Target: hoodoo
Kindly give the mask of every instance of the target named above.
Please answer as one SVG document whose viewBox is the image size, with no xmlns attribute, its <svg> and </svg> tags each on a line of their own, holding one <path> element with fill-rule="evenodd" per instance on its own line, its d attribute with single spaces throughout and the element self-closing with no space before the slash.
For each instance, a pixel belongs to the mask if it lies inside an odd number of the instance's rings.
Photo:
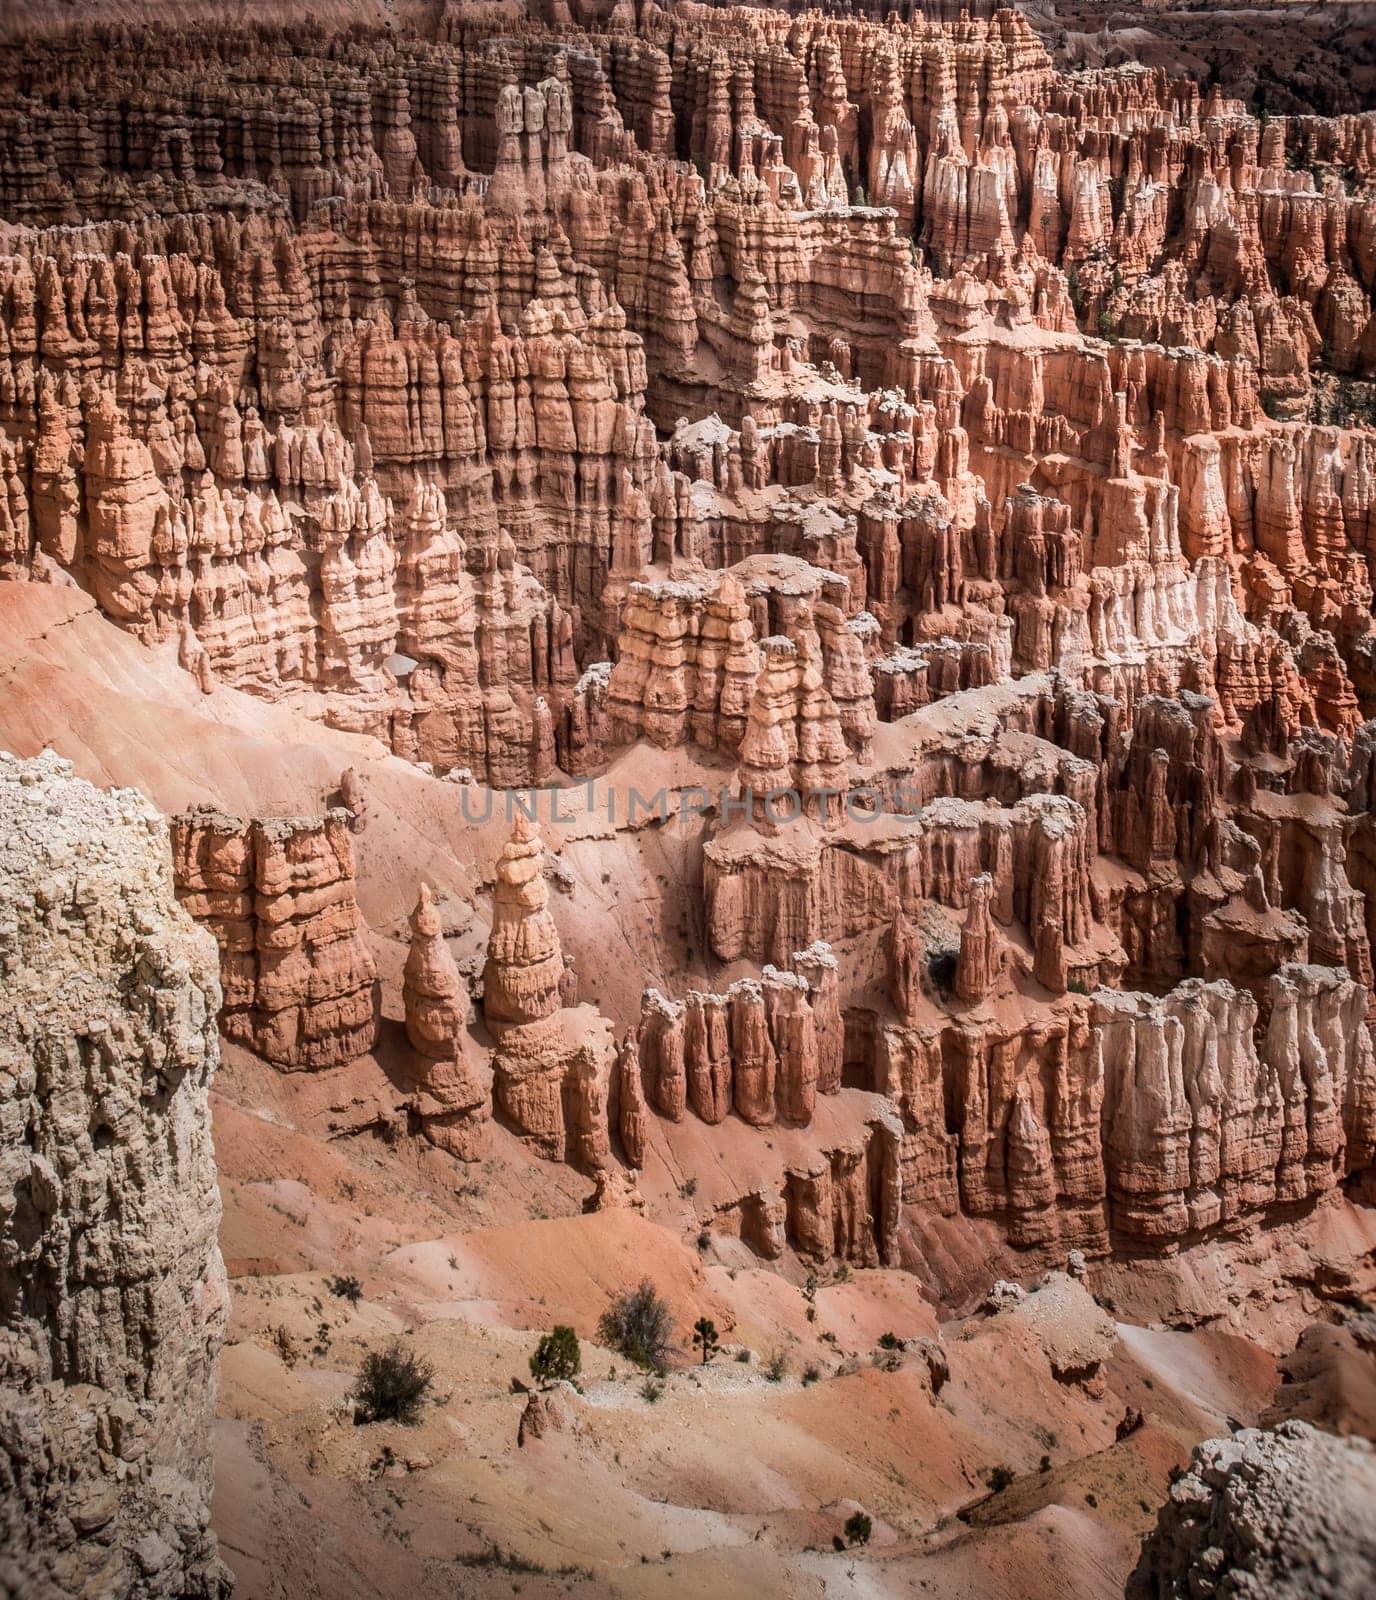
<svg viewBox="0 0 1376 1600">
<path fill-rule="evenodd" d="M 0 1591 L 117 1600 L 317 1600 L 534 1591 L 791 1600 L 840 1592 L 1053 1600 L 1373 1593 L 1368 1439 L 1376 1433 L 1376 97 L 1371 0 L 1195 8 L 976 0 L 436 0 L 11 2 L 0 9 L 0 684 L 0 1113 Z"/>
</svg>

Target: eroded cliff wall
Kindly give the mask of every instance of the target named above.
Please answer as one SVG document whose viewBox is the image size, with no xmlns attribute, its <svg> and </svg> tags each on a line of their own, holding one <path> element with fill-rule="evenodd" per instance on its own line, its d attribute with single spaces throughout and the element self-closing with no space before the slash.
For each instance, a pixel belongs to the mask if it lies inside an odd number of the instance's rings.
<svg viewBox="0 0 1376 1600">
<path fill-rule="evenodd" d="M 220 1215 L 207 1090 L 218 1061 L 219 984 L 214 943 L 175 903 L 165 821 L 132 789 L 103 793 L 72 776 L 71 764 L 47 753 L 31 762 L 0 754 L 0 1527 L 0 1588 L 29 1600 L 91 1595 L 223 1600 L 231 1585 L 209 1530 L 210 1438 L 217 1359 L 228 1294 L 216 1234 Z"/>
</svg>

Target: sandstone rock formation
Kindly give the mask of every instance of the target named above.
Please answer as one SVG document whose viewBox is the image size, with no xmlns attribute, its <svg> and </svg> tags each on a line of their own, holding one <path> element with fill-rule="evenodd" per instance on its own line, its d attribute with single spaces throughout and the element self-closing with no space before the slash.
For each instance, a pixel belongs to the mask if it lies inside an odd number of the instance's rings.
<svg viewBox="0 0 1376 1600">
<path fill-rule="evenodd" d="M 1131 1600 L 1165 1600 L 1202 1593 L 1263 1595 L 1280 1600 L 1339 1600 L 1368 1591 L 1376 1578 L 1376 1543 L 1368 1513 L 1376 1493 L 1376 1461 L 1367 1440 L 1340 1439 L 1305 1422 L 1286 1421 L 1273 1430 L 1246 1429 L 1230 1438 L 1206 1440 L 1194 1449 L 1189 1471 L 1174 1483 L 1127 1588 Z"/>
<path fill-rule="evenodd" d="M 404 971 L 403 998 L 407 1036 L 413 1048 L 423 1056 L 440 1060 L 454 1053 L 460 1046 L 461 1033 L 469 1021 L 470 1000 L 442 934 L 442 925 L 431 887 L 423 882 L 410 920 L 411 940 Z"/>
<path fill-rule="evenodd" d="M 650 1118 L 808 1130 L 843 1084 L 890 1097 L 901 1122 L 904 1203 L 995 1218 L 1020 1245 L 1148 1248 L 1330 1194 L 1371 1162 L 1366 1030 L 1376 867 L 1369 774 L 1376 684 L 1369 571 L 1376 501 L 1370 403 L 1376 371 L 1370 117 L 1269 117 L 1157 67 L 1061 76 L 1028 20 L 1012 10 L 842 17 L 683 4 L 608 21 L 585 6 L 475 13 L 299 38 L 286 26 L 117 33 L 98 95 L 60 93 L 88 41 L 81 28 L 22 37 L 6 64 L 0 272 L 0 565 L 10 578 L 78 582 L 117 625 L 171 649 L 205 695 L 236 687 L 376 739 L 424 770 L 506 786 L 589 777 L 657 751 L 703 793 L 705 936 L 730 985 L 668 958 L 616 1072 L 608 1039 L 636 1019 L 585 1014 L 547 909 L 534 830 L 519 828 L 498 869 L 484 995 L 497 1113 L 548 1151 L 600 1171 L 610 1145 L 643 1162 Z M 187 818 L 175 831 L 180 893 L 221 939 L 226 1033 L 288 1070 L 338 1066 L 370 1050 L 378 1022 L 374 967 L 348 880 L 368 798 L 352 766 L 325 820 Z M 445 1042 L 464 1031 L 462 996 L 434 934 L 419 928 L 403 994 L 423 1127 L 463 1149 L 482 1120 L 486 1066 Z M 1357 1030 L 1318 1072 L 1304 1029 Z M 1214 1115 L 1215 1074 L 1232 1072 L 1231 1102 Z"/>
<path fill-rule="evenodd" d="M 216 27 L 107 42 L 104 99 L 53 99 L 87 45 L 80 30 L 22 41 L 7 68 L 3 371 L 6 486 L 0 565 L 20 578 L 67 570 L 141 638 L 177 638 L 198 678 L 285 698 L 441 770 L 463 766 L 504 785 L 576 770 L 626 734 L 735 750 L 746 733 L 763 639 L 805 637 L 801 657 L 776 649 L 756 728 L 829 727 L 804 769 L 835 775 L 835 725 L 863 759 L 871 723 L 941 693 L 1056 664 L 1105 692 L 1217 685 L 1229 720 L 1272 697 L 1346 731 L 1371 704 L 1366 565 L 1373 482 L 1364 416 L 1376 353 L 1366 122 L 1253 115 L 1166 72 L 1093 71 L 1069 94 L 1023 16 L 873 21 L 678 5 L 635 24 L 612 55 L 572 15 L 440 20 L 434 35 L 395 45 L 375 31 L 329 44 Z M 742 586 L 703 575 L 767 553 L 810 562 L 836 582 L 772 618 Z M 587 668 L 611 665 L 606 725 L 588 701 Z M 181 101 L 190 74 L 209 99 L 194 133 Z M 275 94 L 295 96 L 287 134 L 263 110 Z"/>
<path fill-rule="evenodd" d="M 657 954 L 639 1019 L 583 1006 L 548 908 L 539 837 L 521 820 L 498 865 L 483 991 L 495 1113 L 543 1152 L 598 1174 L 618 1154 L 636 1168 L 663 1126 L 801 1131 L 808 1159 L 788 1178 L 802 1219 L 854 1185 L 852 1156 L 886 1193 L 891 1129 L 903 1206 L 992 1220 L 1020 1247 L 1159 1250 L 1360 1184 L 1372 1157 L 1373 803 L 1376 294 L 1370 117 L 1269 117 L 1157 67 L 1062 76 L 1027 18 L 1010 10 L 847 17 L 685 4 L 607 18 L 585 6 L 474 12 L 301 38 L 285 25 L 115 32 L 99 94 L 68 96 L 83 29 L 22 38 L 6 64 L 0 272 L 0 565 L 9 578 L 80 583 L 114 623 L 170 651 L 211 700 L 224 686 L 292 705 L 442 776 L 538 786 L 654 761 L 702 793 L 704 936 L 731 981 L 708 980 L 695 953 Z M 343 1066 L 374 1046 L 380 1010 L 348 833 L 367 825 L 368 798 L 353 766 L 325 818 L 185 816 L 173 830 L 179 894 L 221 941 L 225 1034 L 289 1071 Z M 457 1155 L 479 1147 L 489 1070 L 467 1037 L 466 993 L 423 898 L 402 982 L 420 1125 Z M 758 1192 L 751 1229 L 773 1249 L 781 1195 Z"/>
<path fill-rule="evenodd" d="M 544 848 L 536 829 L 524 813 L 518 813 L 510 838 L 498 862 L 484 980 L 483 1014 L 498 1043 L 493 1059 L 493 1101 L 497 1115 L 547 1159 L 567 1162 L 592 1175 L 607 1167 L 610 1157 L 609 1101 L 617 1055 L 611 1023 L 589 1005 L 564 1007 L 561 992 L 566 971 L 558 933 L 548 909 Z M 633 1065 L 617 1072 L 623 1115 L 629 1117 L 628 1157 L 636 1150 L 635 1116 L 628 1106 L 625 1076 Z M 627 1140 L 627 1122 L 622 1123 L 622 1139 Z"/>
<path fill-rule="evenodd" d="M 211 928 L 221 948 L 222 1031 L 288 1071 L 321 1069 L 346 1062 L 371 1050 L 377 1027 L 376 969 L 364 940 L 355 894 L 355 867 L 348 812 L 339 807 L 319 817 L 238 819 L 205 807 L 173 819 L 172 838 L 176 892 L 191 914 Z"/>
<path fill-rule="evenodd" d="M 469 995 L 445 941 L 439 913 L 431 886 L 423 882 L 410 921 L 411 939 L 403 974 L 402 996 L 407 1037 L 415 1053 L 416 1109 L 424 1133 L 435 1145 L 464 1161 L 477 1160 L 485 1148 L 483 1133 L 491 1108 L 490 1090 L 479 1071 L 467 1030 L 471 1008 Z"/>
<path fill-rule="evenodd" d="M 15 1595 L 227 1596 L 232 1585 L 209 1529 L 216 1360 L 226 1321 L 227 1289 L 216 1233 L 221 1212 L 210 1135 L 209 1083 L 218 1063 L 216 958 L 212 940 L 175 904 L 164 820 L 133 790 L 102 793 L 73 776 L 71 764 L 47 752 L 33 761 L 0 755 L 0 1318 L 0 1585 Z"/>
<path fill-rule="evenodd" d="M 691 990 L 680 1005 L 652 989 L 645 992 L 636 1050 L 653 1109 L 675 1122 L 689 1109 L 706 1124 L 720 1123 L 731 1110 L 748 1123 L 763 1127 L 779 1116 L 787 1122 L 806 1126 L 812 1119 L 818 1092 L 834 1094 L 841 1086 L 839 1017 L 835 1015 L 835 960 L 828 946 L 819 942 L 793 957 L 794 972 L 765 966 L 760 979 L 741 979 L 723 994 Z"/>
<path fill-rule="evenodd" d="M 564 961 L 557 930 L 548 909 L 548 890 L 543 874 L 544 848 L 531 820 L 519 812 L 510 838 L 498 863 L 493 899 L 493 917 L 483 978 L 485 1019 L 494 1032 L 539 1023 L 559 1010 Z"/>
<path fill-rule="evenodd" d="M 1060 1408 L 1060 1436 L 1163 1460 L 1151 1406 L 1112 1387 L 1140 1353 L 1117 1345 L 1098 1276 L 1136 1274 L 1242 1317 L 1326 1316 L 1355 1275 L 1309 1264 L 1299 1240 L 1343 1238 L 1358 1254 L 1376 1193 L 1376 116 L 1361 93 L 1370 5 L 1250 12 L 1206 38 L 1205 23 L 1156 7 L 622 0 L 255 7 L 195 18 L 186 6 L 64 7 L 22 0 L 0 22 L 0 717 L 116 776 L 122 763 L 163 771 L 176 896 L 220 947 L 220 1028 L 276 1163 L 326 1128 L 334 1161 L 365 1141 L 408 1164 L 416 1226 L 524 1229 L 502 1305 L 543 1303 L 537 1207 L 626 1277 L 634 1248 L 681 1234 L 678 1295 L 777 1297 L 736 1309 L 825 1363 L 870 1314 L 816 1302 L 853 1267 L 898 1300 L 920 1279 Z M 149 1588 L 214 1589 L 198 1538 L 200 1482 L 169 1557 L 152 1548 Z M 597 1451 L 598 1429 L 560 1428 L 559 1405 L 531 1404 L 523 1463 Z M 495 1304 L 476 1250 L 449 1252 L 445 1293 Z M 384 1590 L 429 1583 L 444 1564 L 389 1545 Z M 1315 64 L 1353 37 L 1351 83 L 1338 96 Z M 740 1548 L 744 1588 L 786 1537 Z M 98 1465 L 122 1453 L 123 1412 L 95 1437 Z M 252 1260 L 295 1264 L 333 1227 Z M 40 890 L 46 928 L 82 877 Z M 74 1294 L 113 1287 L 109 1262 L 73 1276 Z M 961 1351 L 917 1361 L 959 1388 Z M 913 1586 L 900 1522 L 891 1587 Z M 617 1548 L 651 1550 L 642 1524 L 615 1531 Z M 1307 42 L 1271 57 L 1237 34 Z M 372 1249 L 375 1230 L 338 1229 L 341 1249 Z M 1026 1542 L 999 1550 L 1000 1571 L 1032 1559 Z"/>
</svg>

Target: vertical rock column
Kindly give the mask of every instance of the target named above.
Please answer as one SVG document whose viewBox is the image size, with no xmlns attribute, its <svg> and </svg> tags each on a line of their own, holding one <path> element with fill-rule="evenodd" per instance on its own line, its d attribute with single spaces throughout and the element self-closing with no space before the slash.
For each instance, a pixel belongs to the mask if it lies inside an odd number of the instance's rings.
<svg viewBox="0 0 1376 1600">
<path fill-rule="evenodd" d="M 377 1037 L 376 967 L 363 939 L 363 925 L 355 894 L 355 865 L 350 835 L 351 813 L 340 807 L 316 817 L 238 819 L 202 807 L 172 820 L 172 846 L 177 894 L 191 914 L 210 928 L 220 946 L 225 1005 L 221 1021 L 225 1033 L 285 1071 L 316 1070 L 342 1065 L 370 1051 Z"/>
<path fill-rule="evenodd" d="M 793 970 L 807 980 L 817 1045 L 817 1092 L 828 1095 L 838 1093 L 842 1084 L 844 1057 L 844 1025 L 840 1009 L 837 960 L 830 946 L 817 940 L 806 949 L 795 953 L 792 962 Z"/>
<path fill-rule="evenodd" d="M 498 861 L 493 900 L 493 917 L 484 972 L 484 1012 L 489 1028 L 498 1035 L 506 1027 L 535 1023 L 560 1010 L 560 983 L 564 968 L 559 936 L 548 907 L 548 890 L 543 877 L 544 848 L 532 822 L 518 813 L 513 832 Z"/>
<path fill-rule="evenodd" d="M 607 1102 L 616 1055 L 611 1026 L 589 1006 L 566 1006 L 565 965 L 544 879 L 544 847 L 532 823 L 520 815 L 498 862 L 484 982 L 484 1008 L 488 1025 L 498 1042 L 493 1059 L 493 1107 L 546 1159 L 569 1162 L 590 1174 L 604 1173 L 610 1158 Z"/>
<path fill-rule="evenodd" d="M 487 1087 L 479 1080 L 469 1056 L 466 1029 L 470 1014 L 469 996 L 445 940 L 438 908 L 428 884 L 423 883 L 411 920 L 411 941 L 403 975 L 403 999 L 407 1036 L 412 1047 L 422 1129 L 431 1142 L 464 1160 L 477 1159 L 484 1149 L 483 1133 L 490 1107 Z"/>
<path fill-rule="evenodd" d="M 985 872 L 971 880 L 969 902 L 962 931 L 955 976 L 955 990 L 960 999 L 967 1002 L 977 1002 L 985 998 L 998 979 L 1001 956 L 999 939 L 990 914 L 990 905 L 993 894 L 993 878 Z"/>
<path fill-rule="evenodd" d="M 623 1152 L 629 1167 L 639 1168 L 644 1165 L 647 1131 L 647 1114 L 641 1077 L 640 1061 L 634 1033 L 628 1031 L 618 1049 L 616 1070 L 618 1097 L 618 1124 Z"/>
</svg>

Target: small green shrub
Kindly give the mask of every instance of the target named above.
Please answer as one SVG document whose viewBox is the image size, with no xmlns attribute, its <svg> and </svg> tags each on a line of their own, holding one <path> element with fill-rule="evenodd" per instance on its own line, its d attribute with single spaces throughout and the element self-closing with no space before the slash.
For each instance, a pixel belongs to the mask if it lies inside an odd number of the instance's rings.
<svg viewBox="0 0 1376 1600">
<path fill-rule="evenodd" d="M 718 1352 L 720 1347 L 718 1334 L 714 1322 L 706 1316 L 700 1316 L 694 1324 L 693 1335 L 693 1346 L 701 1351 L 701 1364 L 707 1364 Z"/>
<path fill-rule="evenodd" d="M 574 1330 L 567 1325 L 556 1325 L 551 1332 L 542 1336 L 529 1363 L 532 1376 L 542 1383 L 574 1380 L 581 1369 L 581 1353 L 578 1339 Z"/>
<path fill-rule="evenodd" d="M 768 1381 L 775 1383 L 781 1382 L 787 1371 L 787 1358 L 781 1350 L 775 1349 L 771 1353 L 765 1365 L 764 1373 Z"/>
<path fill-rule="evenodd" d="M 881 1349 L 892 1351 L 900 1350 L 902 1346 L 902 1340 L 889 1330 L 878 1338 L 878 1344 Z"/>
<path fill-rule="evenodd" d="M 419 1418 L 421 1404 L 432 1383 L 433 1369 L 430 1363 L 405 1348 L 399 1339 L 382 1351 L 370 1351 L 365 1355 L 358 1374 L 355 1396 L 365 1421 L 393 1421 L 413 1426 Z"/>
<path fill-rule="evenodd" d="M 351 1304 L 356 1304 L 362 1299 L 362 1288 L 359 1280 L 353 1276 L 332 1276 L 328 1281 L 331 1294 L 346 1300 Z"/>
<path fill-rule="evenodd" d="M 992 1493 L 997 1494 L 1002 1492 L 1014 1482 L 1016 1475 L 1013 1470 L 1005 1465 L 999 1465 L 990 1469 L 986 1480 Z"/>
<path fill-rule="evenodd" d="M 872 1531 L 872 1521 L 868 1515 L 862 1511 L 857 1511 L 850 1516 L 845 1523 L 844 1532 L 847 1543 L 852 1546 L 868 1544 Z"/>
<path fill-rule="evenodd" d="M 644 1279 L 635 1289 L 616 1296 L 599 1320 L 599 1339 L 638 1365 L 658 1373 L 665 1371 L 673 1333 L 673 1317 L 667 1302 L 662 1299 L 649 1279 Z"/>
</svg>

